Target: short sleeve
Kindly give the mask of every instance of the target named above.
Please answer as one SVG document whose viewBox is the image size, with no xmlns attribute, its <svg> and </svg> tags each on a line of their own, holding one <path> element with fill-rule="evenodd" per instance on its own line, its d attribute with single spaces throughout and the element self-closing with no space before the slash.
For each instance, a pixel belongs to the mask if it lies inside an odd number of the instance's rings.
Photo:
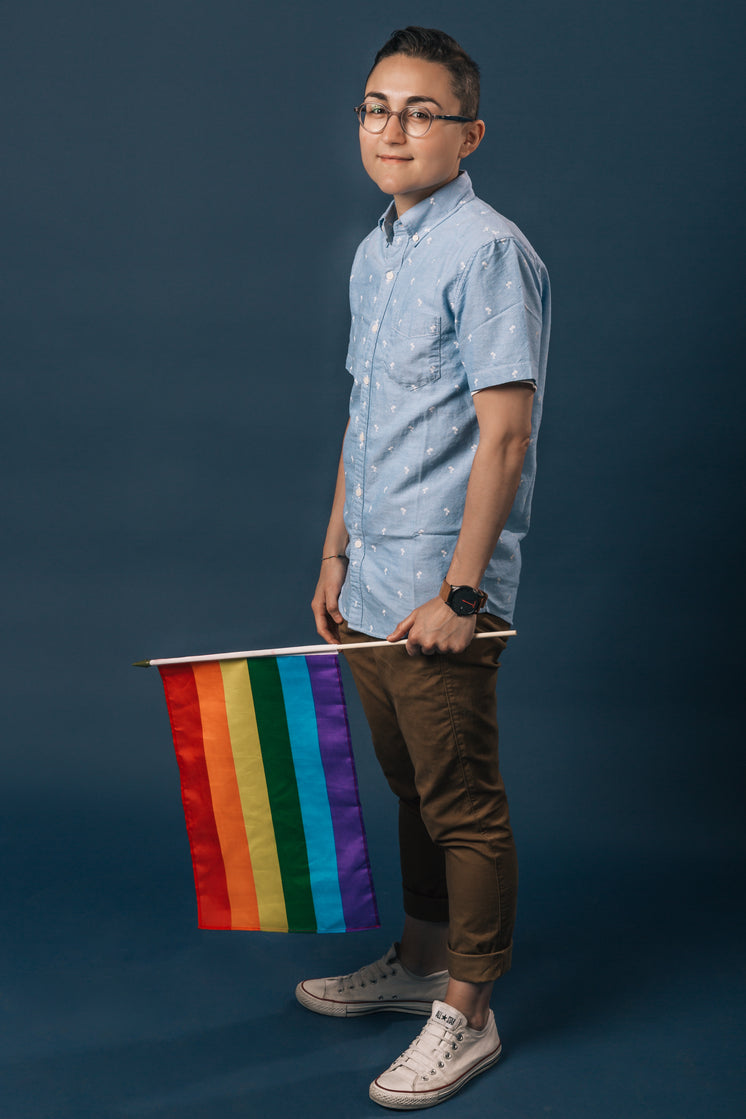
<svg viewBox="0 0 746 1119">
<path fill-rule="evenodd" d="M 456 316 L 455 325 L 460 356 L 472 394 L 488 387 L 514 382 L 531 382 L 535 387 L 538 381 L 542 324 L 542 277 L 539 269 L 511 236 L 490 241 L 479 248 L 465 265 L 456 299 Z"/>
</svg>

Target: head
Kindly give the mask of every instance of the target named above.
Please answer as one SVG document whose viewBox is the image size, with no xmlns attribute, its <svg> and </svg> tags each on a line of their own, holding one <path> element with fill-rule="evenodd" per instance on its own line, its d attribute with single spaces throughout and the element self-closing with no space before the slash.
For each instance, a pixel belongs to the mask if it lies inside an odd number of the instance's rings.
<svg viewBox="0 0 746 1119">
<path fill-rule="evenodd" d="M 440 64 L 448 71 L 453 92 L 459 103 L 460 115 L 476 119 L 479 114 L 480 84 L 480 72 L 477 64 L 452 37 L 441 30 L 410 26 L 394 32 L 377 53 L 372 70 L 382 59 L 398 54 Z"/>
<path fill-rule="evenodd" d="M 365 126 L 360 127 L 361 154 L 365 169 L 381 190 L 392 195 L 399 215 L 457 177 L 461 160 L 475 150 L 484 135 L 484 123 L 476 118 L 479 94 L 478 68 L 453 39 L 439 31 L 410 27 L 393 35 L 378 53 L 366 83 L 363 102 Z M 417 121 L 433 118 L 425 134 L 415 134 L 414 122 L 410 114 L 415 114 Z M 378 132 L 368 131 L 371 125 L 381 128 Z M 406 116 L 403 126 L 401 113 L 406 110 Z"/>
</svg>

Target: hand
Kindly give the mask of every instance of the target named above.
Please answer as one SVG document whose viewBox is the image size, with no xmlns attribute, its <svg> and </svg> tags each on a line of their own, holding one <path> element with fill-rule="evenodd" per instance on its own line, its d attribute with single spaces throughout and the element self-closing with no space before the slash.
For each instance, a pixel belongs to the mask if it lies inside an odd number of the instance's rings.
<svg viewBox="0 0 746 1119">
<path fill-rule="evenodd" d="M 344 620 L 338 608 L 338 598 L 346 576 L 347 564 L 345 559 L 335 557 L 324 561 L 321 566 L 320 574 L 311 605 L 319 635 L 329 644 L 339 644 L 339 634 L 338 625 Z"/>
<path fill-rule="evenodd" d="M 386 640 L 397 641 L 407 636 L 406 649 L 409 655 L 443 653 L 459 653 L 465 650 L 473 638 L 476 626 L 476 615 L 458 617 L 440 597 L 435 597 L 414 610 L 398 624 Z"/>
</svg>

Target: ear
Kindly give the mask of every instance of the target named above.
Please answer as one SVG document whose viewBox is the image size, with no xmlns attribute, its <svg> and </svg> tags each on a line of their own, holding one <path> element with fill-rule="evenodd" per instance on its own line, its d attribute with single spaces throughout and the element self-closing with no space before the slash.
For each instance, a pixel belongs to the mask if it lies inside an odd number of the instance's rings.
<svg viewBox="0 0 746 1119">
<path fill-rule="evenodd" d="M 485 133 L 485 124 L 483 120 L 477 120 L 464 126 L 464 133 L 462 145 L 459 154 L 459 158 L 464 158 L 472 153 L 480 145 Z"/>
</svg>

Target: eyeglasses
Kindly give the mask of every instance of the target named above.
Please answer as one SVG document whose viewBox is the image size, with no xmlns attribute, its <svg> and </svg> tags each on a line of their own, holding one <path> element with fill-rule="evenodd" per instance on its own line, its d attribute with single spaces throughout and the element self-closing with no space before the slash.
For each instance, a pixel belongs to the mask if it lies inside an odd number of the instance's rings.
<svg viewBox="0 0 746 1119">
<path fill-rule="evenodd" d="M 427 134 L 434 120 L 440 120 L 461 123 L 471 123 L 475 118 L 460 116 L 432 114 L 428 109 L 420 106 L 409 106 L 398 112 L 394 112 L 379 102 L 366 102 L 354 108 L 361 127 L 369 133 L 379 134 L 384 131 L 391 116 L 398 117 L 402 132 L 411 137 L 421 137 Z"/>
</svg>

